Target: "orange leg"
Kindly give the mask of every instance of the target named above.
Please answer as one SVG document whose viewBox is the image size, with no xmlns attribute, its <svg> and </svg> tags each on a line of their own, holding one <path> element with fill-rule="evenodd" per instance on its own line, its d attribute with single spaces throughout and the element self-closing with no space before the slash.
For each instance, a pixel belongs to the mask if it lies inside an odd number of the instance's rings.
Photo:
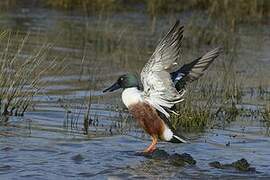
<svg viewBox="0 0 270 180">
<path fill-rule="evenodd" d="M 152 136 L 152 142 L 150 146 L 146 148 L 143 152 L 146 153 L 151 153 L 155 151 L 157 149 L 156 146 L 158 139 L 156 136 Z"/>
</svg>

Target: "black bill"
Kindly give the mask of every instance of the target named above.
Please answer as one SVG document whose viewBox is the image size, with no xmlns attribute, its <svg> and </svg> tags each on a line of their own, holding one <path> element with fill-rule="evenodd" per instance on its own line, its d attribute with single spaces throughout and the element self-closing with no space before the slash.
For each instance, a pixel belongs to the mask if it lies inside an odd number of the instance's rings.
<svg viewBox="0 0 270 180">
<path fill-rule="evenodd" d="M 108 88 L 104 90 L 103 89 L 103 93 L 107 92 L 111 92 L 116 90 L 120 88 L 121 88 L 119 84 L 117 82 L 115 83 L 111 86 Z"/>
</svg>

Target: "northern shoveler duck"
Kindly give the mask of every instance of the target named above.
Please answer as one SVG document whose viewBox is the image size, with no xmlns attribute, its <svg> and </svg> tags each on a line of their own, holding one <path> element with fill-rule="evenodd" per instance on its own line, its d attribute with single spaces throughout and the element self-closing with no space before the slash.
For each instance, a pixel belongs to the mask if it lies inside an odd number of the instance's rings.
<svg viewBox="0 0 270 180">
<path fill-rule="evenodd" d="M 160 41 L 150 59 L 143 68 L 141 72 L 141 81 L 133 74 L 125 74 L 119 77 L 117 81 L 111 86 L 102 92 L 111 92 L 121 88 L 123 89 L 122 96 L 122 100 L 125 105 L 133 116 L 139 123 L 142 128 L 152 137 L 152 144 L 143 151 L 149 153 L 155 150 L 158 139 L 170 142 L 179 143 L 186 143 L 187 141 L 181 136 L 175 132 L 171 125 L 169 120 L 170 112 L 173 112 L 172 107 L 183 100 L 183 96 L 185 92 L 185 85 L 188 83 L 198 79 L 220 53 L 220 48 L 216 48 L 193 61 L 180 67 L 177 62 L 180 55 L 181 45 L 181 41 L 183 37 L 183 26 L 180 25 L 178 20 L 161 41 Z"/>
</svg>

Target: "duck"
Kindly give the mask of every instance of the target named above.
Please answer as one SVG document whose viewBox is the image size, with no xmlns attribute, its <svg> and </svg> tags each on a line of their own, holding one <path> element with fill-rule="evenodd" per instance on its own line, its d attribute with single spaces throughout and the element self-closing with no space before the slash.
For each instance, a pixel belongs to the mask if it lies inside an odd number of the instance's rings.
<svg viewBox="0 0 270 180">
<path fill-rule="evenodd" d="M 124 74 L 119 77 L 116 82 L 109 87 L 103 90 L 103 93 L 112 92 L 122 88 L 122 101 L 133 117 L 145 131 L 147 133 L 151 136 L 152 142 L 148 147 L 144 149 L 143 153 L 151 153 L 156 150 L 158 141 L 163 141 L 175 143 L 186 143 L 189 141 L 174 129 L 170 120 L 171 113 L 176 113 L 174 110 L 175 105 L 183 101 L 183 97 L 186 91 L 186 86 L 187 84 L 196 80 L 203 75 L 205 71 L 219 55 L 222 49 L 218 47 L 206 53 L 202 56 L 188 63 L 181 66 L 178 63 L 181 53 L 181 46 L 183 37 L 184 27 L 180 25 L 180 21 L 178 19 L 167 33 L 159 42 L 156 48 L 150 58 L 141 71 L 140 78 L 136 74 L 130 73 Z"/>
</svg>

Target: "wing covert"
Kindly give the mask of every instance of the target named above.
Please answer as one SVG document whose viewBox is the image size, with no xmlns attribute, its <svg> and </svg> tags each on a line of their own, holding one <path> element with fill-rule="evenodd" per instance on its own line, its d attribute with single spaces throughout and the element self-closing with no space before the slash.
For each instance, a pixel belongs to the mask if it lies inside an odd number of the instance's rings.
<svg viewBox="0 0 270 180">
<path fill-rule="evenodd" d="M 176 62 L 179 58 L 181 45 L 181 41 L 183 37 L 183 26 L 179 26 L 179 20 L 175 24 L 165 36 L 159 43 L 155 50 L 153 54 L 142 70 L 141 75 L 141 80 L 143 84 L 144 90 L 144 94 L 145 100 L 161 112 L 165 114 L 165 116 L 169 117 L 169 114 L 165 111 L 163 107 L 170 108 L 175 104 L 182 101 L 183 93 L 179 93 L 175 88 L 173 83 L 171 79 L 170 72 L 169 72 L 173 67 L 178 66 Z"/>
<path fill-rule="evenodd" d="M 171 77 L 174 83 L 177 90 L 178 91 L 179 91 L 184 88 L 187 83 L 190 82 L 197 80 L 198 78 L 202 76 L 204 72 L 214 60 L 220 53 L 221 52 L 221 48 L 216 48 L 208 52 L 204 55 L 189 63 L 184 65 L 178 70 L 172 73 L 171 72 Z"/>
</svg>

